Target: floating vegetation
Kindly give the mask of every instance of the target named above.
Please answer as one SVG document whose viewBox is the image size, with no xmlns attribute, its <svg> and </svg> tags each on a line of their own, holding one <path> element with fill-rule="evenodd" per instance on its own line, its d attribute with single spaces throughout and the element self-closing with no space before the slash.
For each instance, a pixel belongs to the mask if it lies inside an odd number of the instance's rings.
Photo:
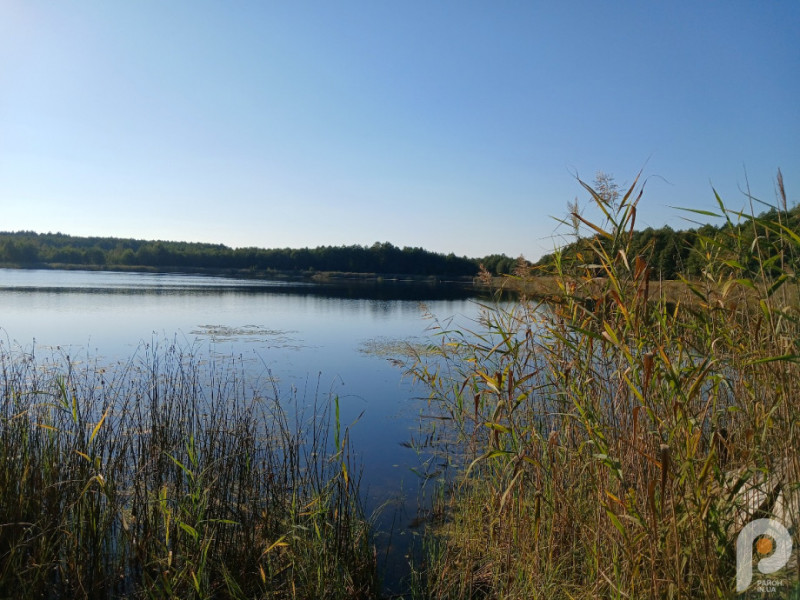
<svg viewBox="0 0 800 600">
<path fill-rule="evenodd" d="M 197 329 L 190 331 L 192 335 L 209 337 L 214 342 L 240 341 L 250 343 L 261 343 L 273 348 L 280 348 L 300 350 L 304 347 L 301 341 L 291 335 L 299 332 L 292 330 L 286 330 L 272 329 L 257 325 L 230 326 L 222 325 L 200 325 Z"/>
<path fill-rule="evenodd" d="M 393 362 L 398 362 L 403 363 L 405 359 L 441 354 L 440 349 L 436 345 L 423 341 L 418 338 L 397 338 L 378 337 L 369 339 L 363 341 L 357 350 L 363 354 L 387 359 Z"/>
</svg>

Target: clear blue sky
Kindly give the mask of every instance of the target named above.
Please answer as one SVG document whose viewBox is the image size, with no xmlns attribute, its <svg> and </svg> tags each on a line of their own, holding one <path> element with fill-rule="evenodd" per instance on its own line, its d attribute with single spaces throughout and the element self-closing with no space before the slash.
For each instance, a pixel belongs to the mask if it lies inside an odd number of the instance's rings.
<svg viewBox="0 0 800 600">
<path fill-rule="evenodd" d="M 218 242 L 233 246 L 292 247 L 389 242 L 472 256 L 499 252 L 536 258 L 553 247 L 556 224 L 549 216 L 563 216 L 568 201 L 585 198 L 574 175 L 591 180 L 598 169 L 613 174 L 620 184 L 629 183 L 641 168 L 648 178 L 639 224 L 686 226 L 670 205 L 713 208 L 712 184 L 734 206 L 742 206 L 746 172 L 753 194 L 774 202 L 774 175 L 780 166 L 792 201 L 800 191 L 800 1 L 645 2 L 423 1 L 99 1 L 0 0 L 0 230 L 59 231 L 72 234 Z"/>
</svg>

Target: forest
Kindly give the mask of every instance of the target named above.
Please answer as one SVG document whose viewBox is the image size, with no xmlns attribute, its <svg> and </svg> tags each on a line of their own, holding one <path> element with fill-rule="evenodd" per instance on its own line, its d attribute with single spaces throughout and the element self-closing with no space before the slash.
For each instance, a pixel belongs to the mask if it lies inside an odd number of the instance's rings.
<svg viewBox="0 0 800 600">
<path fill-rule="evenodd" d="M 219 244 L 137 240 L 106 237 L 79 237 L 56 233 L 40 234 L 28 231 L 16 232 L 0 232 L 0 263 L 13 266 L 83 267 L 112 269 L 161 268 L 195 270 L 248 270 L 261 273 L 296 272 L 335 272 L 387 274 L 405 274 L 427 276 L 474 276 L 479 268 L 474 260 L 452 254 L 445 255 L 411 247 L 400 248 L 388 243 L 376 243 L 371 246 L 325 246 L 295 249 L 232 248 Z"/>
<path fill-rule="evenodd" d="M 536 266 L 535 273 L 543 275 L 551 274 L 557 253 L 546 254 L 534 265 L 522 259 L 496 253 L 479 259 L 433 252 L 417 247 L 399 247 L 387 242 L 376 242 L 370 246 L 325 246 L 295 249 L 233 248 L 220 244 L 138 240 L 107 237 L 80 237 L 57 233 L 20 232 L 0 232 L 0 264 L 5 266 L 113 269 L 165 269 L 250 271 L 257 274 L 328 272 L 414 275 L 418 276 L 473 277 L 483 268 L 493 275 L 513 274 L 520 266 Z M 631 259 L 639 255 L 648 262 L 651 279 L 671 280 L 682 274 L 692 277 L 701 276 L 703 249 L 718 247 L 733 234 L 742 246 L 736 259 L 745 266 L 749 263 L 755 268 L 758 254 L 767 252 L 769 240 L 755 234 L 750 220 L 739 223 L 729 216 L 721 226 L 705 224 L 695 228 L 679 231 L 667 226 L 658 229 L 648 228 L 633 232 L 630 244 Z M 795 232 L 800 231 L 800 206 L 780 210 L 773 208 L 759 215 L 758 220 Z M 559 250 L 559 260 L 580 263 L 592 242 L 599 238 L 595 236 L 579 238 Z M 716 215 L 708 211 L 697 211 L 708 217 Z"/>
</svg>

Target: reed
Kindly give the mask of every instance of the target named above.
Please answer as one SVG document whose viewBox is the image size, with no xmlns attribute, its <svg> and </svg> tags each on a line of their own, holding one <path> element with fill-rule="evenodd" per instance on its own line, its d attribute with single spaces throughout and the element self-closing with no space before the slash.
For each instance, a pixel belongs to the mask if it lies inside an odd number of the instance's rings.
<svg viewBox="0 0 800 600">
<path fill-rule="evenodd" d="M 648 249 L 634 256 L 629 251 L 642 189 L 637 180 L 613 207 L 585 183 L 599 218 L 596 223 L 575 211 L 567 220 L 582 240 L 582 249 L 569 261 L 557 251 L 551 276 L 557 287 L 554 303 L 522 299 L 512 305 L 486 306 L 481 321 L 470 332 L 437 325 L 442 340 L 436 357 L 419 354 L 409 371 L 428 385 L 431 403 L 447 418 L 459 443 L 456 461 L 465 465 L 450 494 L 440 495 L 447 521 L 429 529 L 424 562 L 415 565 L 414 596 L 429 598 L 669 598 L 730 597 L 735 587 L 735 539 L 742 526 L 755 517 L 781 518 L 796 538 L 800 514 L 798 449 L 800 440 L 800 314 L 795 267 L 800 256 L 800 237 L 787 223 L 789 212 L 782 184 L 775 219 L 729 209 L 718 196 L 716 214 L 728 223 L 717 237 L 701 239 L 702 278 L 682 281 L 693 297 L 689 302 L 668 297 L 651 278 Z M 797 553 L 785 570 L 769 577 L 786 581 L 785 593 L 797 593 Z M 521 288 L 537 273 L 516 273 Z"/>
<path fill-rule="evenodd" d="M 246 366 L 235 358 L 202 360 L 193 349 L 158 341 L 140 348 L 132 360 L 108 369 L 92 361 L 79 364 L 62 354 L 44 361 L 32 353 L 0 348 L 0 597 L 177 598 L 336 598 L 373 597 L 378 587 L 370 527 L 359 500 L 359 473 L 349 448 L 348 435 L 332 417 L 330 403 L 314 400 L 308 410 L 300 408 L 307 399 L 281 400 L 276 385 L 249 377 Z M 335 432 L 336 446 L 328 437 Z"/>
</svg>

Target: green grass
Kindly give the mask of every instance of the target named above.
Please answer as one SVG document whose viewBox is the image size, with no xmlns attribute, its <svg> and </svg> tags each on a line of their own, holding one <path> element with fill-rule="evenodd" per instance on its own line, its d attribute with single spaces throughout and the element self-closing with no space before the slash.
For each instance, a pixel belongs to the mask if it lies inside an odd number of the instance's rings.
<svg viewBox="0 0 800 600">
<path fill-rule="evenodd" d="M 337 598 L 374 597 L 378 588 L 371 528 L 359 500 L 359 476 L 349 450 L 347 430 L 342 431 L 328 403 L 316 402 L 304 412 L 292 398 L 285 409 L 275 388 L 258 386 L 235 360 L 204 363 L 190 350 L 167 344 L 143 347 L 131 362 L 108 369 L 89 363 L 75 365 L 66 355 L 49 361 L 0 347 L 0 597 L 179 598 Z"/>
<path fill-rule="evenodd" d="M 800 310 L 796 274 L 791 268 L 800 253 L 800 236 L 779 224 L 729 210 L 719 199 L 718 211 L 731 221 L 721 235 L 700 245 L 704 278 L 681 283 L 693 295 L 690 302 L 668 297 L 649 277 L 650 249 L 633 256 L 628 251 L 641 189 L 635 182 L 617 207 L 611 207 L 587 186 L 603 222 L 593 223 L 576 214 L 572 222 L 587 239 L 587 252 L 570 263 L 556 252 L 556 271 L 548 304 L 526 298 L 506 308 L 489 306 L 472 332 L 442 328 L 440 357 L 418 356 L 410 371 L 429 386 L 431 402 L 451 423 L 465 470 L 438 507 L 448 518 L 428 531 L 425 562 L 415 566 L 415 596 L 429 598 L 729 598 L 735 590 L 735 543 L 738 530 L 753 517 L 781 517 L 798 542 L 797 521 L 800 516 Z M 785 570 L 769 576 L 797 587 L 798 559 L 796 551 Z M 516 280 L 524 290 L 528 275 L 518 273 Z M 759 245 L 743 244 L 745 237 L 759 239 Z M 778 214 L 787 210 L 784 196 Z"/>
</svg>

